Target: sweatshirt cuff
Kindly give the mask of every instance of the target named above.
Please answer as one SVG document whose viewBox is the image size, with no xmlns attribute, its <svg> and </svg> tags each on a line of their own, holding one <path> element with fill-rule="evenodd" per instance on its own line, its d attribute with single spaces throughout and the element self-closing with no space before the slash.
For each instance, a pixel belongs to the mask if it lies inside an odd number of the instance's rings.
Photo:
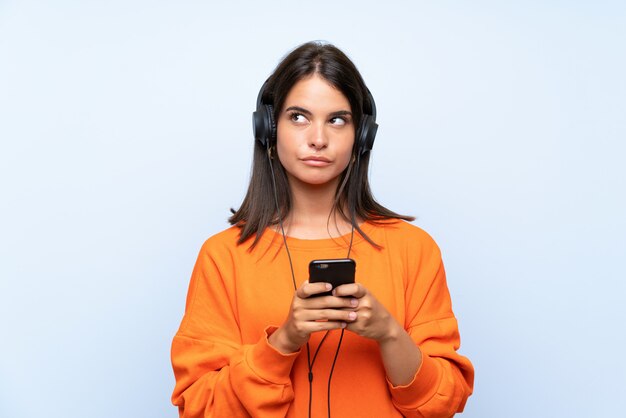
<svg viewBox="0 0 626 418">
<path fill-rule="evenodd" d="M 281 353 L 270 344 L 268 340 L 269 337 L 278 327 L 271 326 L 266 328 L 264 333 L 258 343 L 254 345 L 248 354 L 248 362 L 250 366 L 258 376 L 270 382 L 277 384 L 284 384 L 290 382 L 290 374 L 294 363 L 300 352 L 298 351 L 294 353 L 286 354 Z"/>
<path fill-rule="evenodd" d="M 395 386 L 387 379 L 388 386 L 395 403 L 399 406 L 410 409 L 420 407 L 433 397 L 437 391 L 439 385 L 440 371 L 437 360 L 427 355 L 422 352 L 422 362 L 416 374 L 411 382 L 406 385 L 399 386 Z"/>
</svg>

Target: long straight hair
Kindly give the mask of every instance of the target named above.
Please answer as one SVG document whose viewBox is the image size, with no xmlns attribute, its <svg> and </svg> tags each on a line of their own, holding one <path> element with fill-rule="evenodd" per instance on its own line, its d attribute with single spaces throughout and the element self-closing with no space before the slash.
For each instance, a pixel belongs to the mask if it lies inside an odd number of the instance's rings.
<svg viewBox="0 0 626 418">
<path fill-rule="evenodd" d="M 359 127 L 364 113 L 372 114 L 373 103 L 370 103 L 366 85 L 353 62 L 340 50 L 331 44 L 316 42 L 308 42 L 295 49 L 281 61 L 267 81 L 262 98 L 262 102 L 273 106 L 275 122 L 281 113 L 284 102 L 291 88 L 299 81 L 315 74 L 319 76 L 340 91 L 349 100 L 355 126 Z M 288 215 L 291 209 L 292 199 L 286 171 L 277 157 L 275 145 L 276 138 L 272 138 L 270 147 L 265 147 L 259 141 L 255 141 L 251 178 L 245 198 L 238 210 L 231 209 L 232 215 L 228 220 L 233 225 L 237 225 L 241 230 L 238 243 L 241 244 L 256 234 L 250 248 L 255 247 L 266 228 L 277 224 Z M 351 161 L 340 177 L 333 208 L 329 218 L 335 212 L 348 222 L 371 244 L 378 247 L 361 229 L 358 224 L 359 219 L 376 223 L 392 219 L 414 220 L 414 217 L 397 214 L 381 205 L 374 199 L 369 186 L 368 175 L 370 151 L 361 155 L 355 140 Z M 275 179 L 278 207 L 275 202 L 272 175 Z M 357 128 L 355 138 L 361 134 Z"/>
</svg>

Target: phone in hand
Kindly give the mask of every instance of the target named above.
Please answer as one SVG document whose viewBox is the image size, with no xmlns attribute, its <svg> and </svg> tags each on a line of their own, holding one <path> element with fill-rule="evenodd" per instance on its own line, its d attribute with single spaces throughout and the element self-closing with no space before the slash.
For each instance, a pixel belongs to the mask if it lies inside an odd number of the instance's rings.
<svg viewBox="0 0 626 418">
<path fill-rule="evenodd" d="M 326 282 L 331 284 L 333 289 L 342 284 L 355 283 L 355 276 L 356 264 L 353 259 L 345 258 L 343 259 L 312 260 L 309 264 L 309 283 L 322 282 Z M 312 297 L 332 295 L 331 291 L 311 295 Z"/>
</svg>

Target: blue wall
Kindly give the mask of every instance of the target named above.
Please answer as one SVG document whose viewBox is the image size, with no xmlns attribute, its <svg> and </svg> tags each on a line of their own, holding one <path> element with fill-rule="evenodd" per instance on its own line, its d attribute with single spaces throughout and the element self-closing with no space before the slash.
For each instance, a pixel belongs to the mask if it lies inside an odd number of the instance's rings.
<svg viewBox="0 0 626 418">
<path fill-rule="evenodd" d="M 229 209 L 240 204 L 249 176 L 252 139 L 250 119 L 258 89 L 283 54 L 308 39 L 326 39 L 344 49 L 357 63 L 377 101 L 379 129 L 371 172 L 374 193 L 388 208 L 418 216 L 416 224 L 430 232 L 441 245 L 462 337 L 462 353 L 472 358 L 477 370 L 475 391 L 463 417 L 617 417 L 626 382 L 625 323 L 626 189 L 626 81 L 626 8 L 622 2 L 396 2 L 381 9 L 375 1 L 256 2 L 213 5 L 198 1 L 0 1 L 0 417 L 176 417 L 169 400 L 173 384 L 168 348 L 182 315 L 189 276 L 202 240 L 225 227 Z"/>
</svg>

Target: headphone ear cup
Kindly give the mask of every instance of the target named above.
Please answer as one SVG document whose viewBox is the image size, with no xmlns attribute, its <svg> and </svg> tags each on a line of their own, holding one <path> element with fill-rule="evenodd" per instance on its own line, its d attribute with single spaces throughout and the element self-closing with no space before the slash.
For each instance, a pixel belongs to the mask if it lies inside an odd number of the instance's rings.
<svg viewBox="0 0 626 418">
<path fill-rule="evenodd" d="M 267 119 L 269 136 L 268 137 L 270 142 L 269 143 L 270 147 L 276 140 L 277 132 L 276 123 L 274 117 L 274 113 L 273 106 L 271 105 L 265 105 L 267 114 Z"/>
<path fill-rule="evenodd" d="M 255 140 L 259 142 L 263 147 L 267 147 L 266 134 L 265 135 L 266 130 L 264 124 L 263 109 L 258 110 L 253 112 L 252 117 L 253 133 Z"/>
<path fill-rule="evenodd" d="M 372 150 L 378 127 L 378 124 L 374 120 L 372 116 L 364 113 L 360 124 L 359 135 L 357 139 L 358 153 L 362 155 Z"/>
<path fill-rule="evenodd" d="M 276 126 L 273 115 L 273 107 L 270 105 L 260 105 L 253 114 L 253 131 L 255 139 L 260 142 L 263 147 L 268 148 L 270 147 L 272 142 L 276 136 Z"/>
</svg>

